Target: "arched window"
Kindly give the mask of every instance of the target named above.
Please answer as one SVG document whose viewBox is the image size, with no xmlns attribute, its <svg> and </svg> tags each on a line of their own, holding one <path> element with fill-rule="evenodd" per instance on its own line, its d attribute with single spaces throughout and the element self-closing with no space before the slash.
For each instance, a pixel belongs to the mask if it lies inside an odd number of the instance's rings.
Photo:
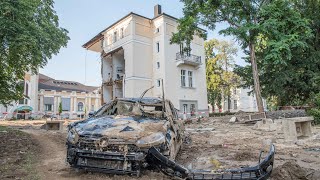
<svg viewBox="0 0 320 180">
<path fill-rule="evenodd" d="M 83 104 L 84 103 L 80 102 L 78 104 L 78 111 L 83 111 Z"/>
</svg>

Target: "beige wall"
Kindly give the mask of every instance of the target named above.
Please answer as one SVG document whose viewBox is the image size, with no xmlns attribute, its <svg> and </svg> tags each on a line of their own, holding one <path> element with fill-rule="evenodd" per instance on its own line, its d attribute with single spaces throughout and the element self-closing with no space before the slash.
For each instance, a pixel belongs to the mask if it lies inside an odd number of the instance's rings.
<svg viewBox="0 0 320 180">
<path fill-rule="evenodd" d="M 63 111 L 62 115 L 63 114 L 69 114 L 71 119 L 77 118 L 78 115 L 84 115 L 84 109 L 83 107 L 83 111 L 78 111 L 78 102 L 82 102 L 86 108 L 87 113 L 89 113 L 92 109 L 92 104 L 94 107 L 94 111 L 98 110 L 100 108 L 101 104 L 101 94 L 95 93 L 90 93 L 70 91 L 56 91 L 54 90 L 50 91 L 40 90 L 39 93 L 40 105 L 39 103 L 38 111 L 44 114 L 49 114 L 53 115 L 58 113 L 58 108 L 60 101 L 61 103 L 61 98 L 70 98 L 70 111 Z M 46 112 L 45 109 L 43 101 L 44 96 L 45 97 L 54 97 L 54 107 L 52 111 L 50 111 Z"/>
<path fill-rule="evenodd" d="M 108 44 L 104 43 L 104 51 L 108 54 L 112 54 L 120 49 L 124 52 L 123 56 L 125 64 L 125 76 L 123 89 L 125 97 L 135 97 L 140 96 L 143 91 L 153 85 L 156 86 L 145 96 L 162 97 L 162 87 L 157 87 L 157 80 L 163 79 L 165 84 L 165 92 L 166 98 L 170 99 L 176 108 L 181 109 L 181 101 L 197 101 L 197 109 L 204 111 L 208 109 L 205 75 L 204 50 L 204 40 L 196 36 L 191 44 L 192 50 L 191 54 L 201 56 L 202 64 L 198 67 L 187 65 L 177 65 L 176 60 L 176 55 L 179 51 L 179 45 L 170 45 L 170 40 L 172 33 L 176 31 L 177 24 L 176 19 L 163 15 L 151 20 L 135 15 L 131 15 L 115 25 L 104 33 L 104 39 L 108 39 L 112 38 L 113 32 L 118 30 L 122 27 L 126 27 L 126 36 L 114 43 Z M 193 72 L 194 88 L 182 88 L 180 84 L 180 74 L 182 68 Z M 117 60 L 113 58 L 109 61 L 104 58 L 102 64 L 103 68 L 102 76 L 105 81 L 107 72 L 114 71 L 114 65 L 111 70 L 110 65 Z M 113 97 L 111 88 L 104 86 L 104 99 L 110 101 Z M 156 43 L 160 42 L 160 52 L 156 52 Z M 157 68 L 157 62 L 160 62 L 160 68 Z M 159 32 L 156 32 L 157 28 L 159 28 Z"/>
</svg>

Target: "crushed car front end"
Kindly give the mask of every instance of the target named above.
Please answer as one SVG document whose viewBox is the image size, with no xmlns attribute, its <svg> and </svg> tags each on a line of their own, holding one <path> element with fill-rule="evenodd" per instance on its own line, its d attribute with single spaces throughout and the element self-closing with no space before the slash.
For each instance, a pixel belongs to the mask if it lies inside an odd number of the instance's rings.
<svg viewBox="0 0 320 180">
<path fill-rule="evenodd" d="M 96 138 L 79 137 L 78 143 L 74 144 L 68 142 L 67 144 L 68 148 L 67 153 L 67 160 L 70 165 L 75 168 L 80 169 L 91 171 L 96 171 L 109 173 L 116 174 L 124 174 L 139 175 L 142 164 L 143 165 L 147 153 L 140 149 L 134 144 L 126 143 L 118 141 L 118 142 L 111 143 L 102 147 L 96 144 L 97 142 L 101 142 L 105 140 L 96 139 Z"/>
</svg>

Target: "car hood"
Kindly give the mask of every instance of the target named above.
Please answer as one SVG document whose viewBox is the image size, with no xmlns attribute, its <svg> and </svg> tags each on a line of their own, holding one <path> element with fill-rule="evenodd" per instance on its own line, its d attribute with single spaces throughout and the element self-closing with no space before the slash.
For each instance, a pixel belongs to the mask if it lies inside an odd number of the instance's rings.
<svg viewBox="0 0 320 180">
<path fill-rule="evenodd" d="M 168 127 L 169 123 L 167 120 L 163 120 L 156 118 L 145 117 L 137 116 L 139 117 L 125 116 L 105 116 L 103 117 L 91 118 L 86 120 L 75 123 L 70 125 L 70 129 L 74 129 L 79 136 L 79 137 L 98 138 L 106 137 L 109 139 L 120 139 L 128 141 L 136 141 L 142 138 L 142 137 L 146 137 L 151 135 L 155 133 L 163 133 L 167 132 Z"/>
</svg>

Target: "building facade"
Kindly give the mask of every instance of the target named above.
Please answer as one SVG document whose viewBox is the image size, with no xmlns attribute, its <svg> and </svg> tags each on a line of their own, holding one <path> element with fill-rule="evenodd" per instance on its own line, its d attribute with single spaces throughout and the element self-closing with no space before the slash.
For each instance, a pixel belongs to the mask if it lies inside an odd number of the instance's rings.
<svg viewBox="0 0 320 180">
<path fill-rule="evenodd" d="M 47 117 L 56 116 L 59 114 L 59 106 L 61 106 L 62 112 L 60 115 L 62 119 L 63 118 L 74 119 L 83 118 L 90 112 L 98 110 L 101 106 L 101 97 L 100 88 L 92 86 L 87 86 L 80 83 L 72 81 L 56 80 L 42 74 L 39 74 L 39 90 L 38 97 L 39 105 L 37 109 L 42 114 Z"/>
<path fill-rule="evenodd" d="M 224 97 L 223 96 L 221 106 L 222 104 L 222 108 L 219 110 L 218 106 L 212 107 L 210 104 L 209 107 L 210 112 L 228 112 L 226 111 L 232 112 L 236 112 L 240 111 L 247 112 L 258 112 L 258 109 L 255 95 L 253 94 L 248 95 L 250 94 L 248 93 L 252 91 L 252 89 L 246 88 L 235 88 L 230 90 L 231 94 L 229 98 L 228 97 Z M 267 100 L 263 99 L 263 104 L 265 112 L 267 110 L 267 106 L 266 101 Z"/>
<path fill-rule="evenodd" d="M 101 65 L 103 102 L 106 103 L 117 97 L 139 97 L 144 90 L 154 86 L 145 96 L 154 97 L 162 97 L 162 85 L 164 90 L 165 98 L 170 99 L 176 108 L 181 112 L 189 115 L 208 115 L 207 98 L 205 71 L 205 63 L 204 40 L 196 35 L 191 44 L 192 51 L 189 55 L 179 51 L 181 46 L 169 43 L 173 33 L 177 31 L 177 19 L 171 16 L 161 12 L 161 8 L 158 4 L 155 8 L 155 13 L 154 18 L 148 18 L 134 13 L 130 13 L 101 32 L 82 46 L 89 50 L 101 53 Z"/>
<path fill-rule="evenodd" d="M 24 92 L 27 98 L 21 100 L 7 107 L 0 105 L 0 119 L 10 119 L 14 118 L 21 119 L 38 119 L 52 117 L 58 117 L 59 113 L 59 107 L 61 104 L 62 112 L 59 118 L 78 119 L 84 118 L 90 112 L 98 110 L 101 106 L 101 92 L 100 87 L 87 86 L 77 82 L 72 81 L 56 80 L 42 74 L 33 75 L 29 73 L 26 73 L 24 83 Z"/>
<path fill-rule="evenodd" d="M 13 102 L 9 105 L 5 106 L 1 104 L 0 105 L 0 119 L 6 119 L 14 117 L 16 118 L 27 119 L 31 116 L 31 112 L 35 110 L 37 110 L 38 104 L 38 100 L 37 102 L 38 96 L 38 84 L 39 76 L 36 74 L 32 74 L 31 72 L 27 72 L 25 75 L 23 83 L 24 89 L 23 87 L 23 92 L 26 97 L 27 98 L 22 99 L 17 102 Z"/>
</svg>

